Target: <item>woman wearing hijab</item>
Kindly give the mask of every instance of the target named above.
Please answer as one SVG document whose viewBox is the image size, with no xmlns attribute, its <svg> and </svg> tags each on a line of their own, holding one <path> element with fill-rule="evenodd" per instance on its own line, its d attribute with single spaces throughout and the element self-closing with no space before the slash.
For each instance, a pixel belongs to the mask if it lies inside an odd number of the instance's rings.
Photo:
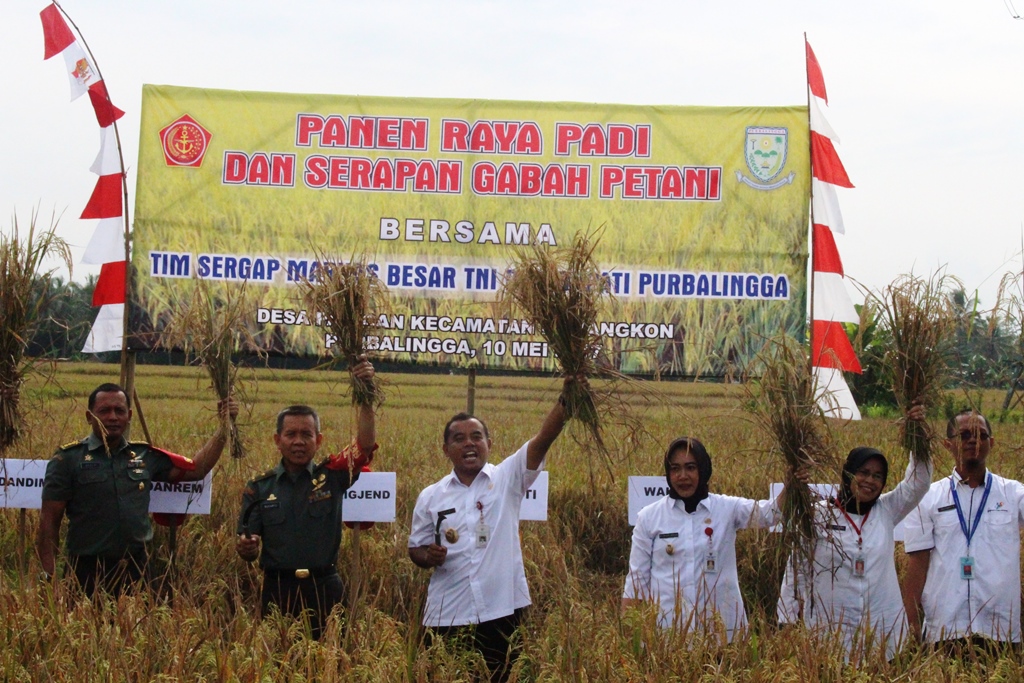
<svg viewBox="0 0 1024 683">
<path fill-rule="evenodd" d="M 915 508 L 930 488 L 932 474 L 931 463 L 917 463 L 911 456 L 904 478 L 892 491 L 883 494 L 889 467 L 886 457 L 875 448 L 859 447 L 851 450 L 842 469 L 841 483 L 836 497 L 817 503 L 815 525 L 818 538 L 810 571 L 802 565 L 795 587 L 805 623 L 811 628 L 840 629 L 848 659 L 855 650 L 865 653 L 884 644 L 887 658 L 891 660 L 909 632 L 895 566 L 893 533 L 895 526 Z M 908 420 L 924 420 L 924 407 L 917 406 L 908 413 Z"/>
<path fill-rule="evenodd" d="M 659 624 L 664 628 L 715 632 L 715 619 L 721 618 L 729 642 L 747 622 L 737 577 L 735 542 L 737 529 L 769 526 L 775 523 L 779 511 L 772 500 L 760 501 L 711 493 L 708 487 L 712 472 L 711 459 L 702 443 L 695 438 L 681 437 L 671 443 L 663 459 L 669 494 L 640 511 L 633 531 L 629 573 L 626 578 L 622 601 L 624 609 L 642 601 L 654 601 L 660 608 Z"/>
</svg>

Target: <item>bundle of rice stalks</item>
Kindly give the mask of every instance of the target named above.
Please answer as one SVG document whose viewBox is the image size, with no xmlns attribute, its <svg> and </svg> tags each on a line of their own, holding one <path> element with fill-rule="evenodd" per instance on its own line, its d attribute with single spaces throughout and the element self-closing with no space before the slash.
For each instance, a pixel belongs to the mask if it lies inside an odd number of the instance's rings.
<svg viewBox="0 0 1024 683">
<path fill-rule="evenodd" d="M 746 386 L 749 398 L 748 405 L 756 421 L 773 442 L 772 452 L 781 456 L 784 464 L 786 493 L 783 503 L 783 551 L 807 562 L 813 558 L 815 537 L 814 508 L 816 498 L 807 485 L 793 477 L 794 471 L 805 467 L 824 472 L 831 479 L 841 466 L 833 450 L 831 432 L 826 417 L 815 399 L 816 382 L 802 348 L 791 338 L 783 336 L 768 341 L 756 360 L 756 367 L 760 368 L 760 379 Z"/>
<path fill-rule="evenodd" d="M 49 229 L 36 233 L 36 215 L 32 213 L 26 240 L 20 238 L 18 220 L 14 218 L 11 236 L 0 235 L 0 308 L 4 320 L 0 327 L 0 455 L 20 437 L 21 417 L 19 406 L 19 394 L 21 385 L 31 365 L 23 359 L 25 350 L 33 335 L 36 326 L 49 304 L 50 281 L 57 269 L 42 271 L 42 263 L 48 258 L 56 258 L 65 265 L 70 273 L 72 266 L 72 258 L 67 244 L 55 234 L 56 222 L 52 222 Z"/>
<path fill-rule="evenodd" d="M 181 349 L 189 362 L 200 364 L 207 370 L 213 389 L 219 400 L 234 395 L 244 399 L 245 391 L 238 381 L 238 366 L 233 359 L 235 353 L 246 352 L 260 356 L 264 355 L 254 337 L 254 313 L 258 305 L 243 287 L 218 287 L 201 280 L 196 282 L 190 299 L 176 306 L 176 313 L 160 334 L 160 346 L 169 349 Z M 237 459 L 245 456 L 245 448 L 235 418 L 225 417 L 225 428 L 228 432 L 231 457 Z"/>
<path fill-rule="evenodd" d="M 385 285 L 368 266 L 366 259 L 354 258 L 345 264 L 320 257 L 321 266 L 317 273 L 303 284 L 305 301 L 310 315 L 316 315 L 320 324 L 329 327 L 333 340 L 331 350 L 335 358 L 344 360 L 350 367 L 358 362 L 359 356 L 364 354 L 364 337 L 378 333 L 380 316 L 390 311 L 390 299 Z M 378 407 L 383 403 L 384 393 L 381 381 L 376 375 L 368 382 L 350 374 L 353 405 Z"/>
<path fill-rule="evenodd" d="M 569 247 L 553 248 L 540 244 L 523 248 L 514 253 L 510 272 L 503 283 L 500 305 L 503 314 L 510 315 L 518 311 L 547 342 L 564 375 L 570 377 L 590 377 L 597 374 L 600 357 L 604 350 L 597 326 L 599 315 L 610 294 L 610 285 L 592 256 L 598 240 L 594 235 L 578 233 Z M 611 413 L 614 394 L 609 389 L 599 392 L 586 383 L 570 382 L 564 394 L 564 406 L 567 419 L 577 421 L 602 455 L 609 455 L 602 433 L 602 416 Z M 626 379 L 620 374 L 609 370 L 611 363 L 603 363 L 601 373 L 616 380 Z M 615 410 L 616 414 L 628 417 L 628 412 Z"/>
<path fill-rule="evenodd" d="M 952 295 L 955 290 L 962 290 L 962 285 L 957 279 L 940 271 L 925 279 L 912 274 L 900 276 L 874 297 L 879 316 L 891 339 L 890 345 L 883 354 L 883 373 L 890 385 L 900 409 L 904 414 L 917 402 L 929 407 L 937 405 L 950 373 L 950 362 L 955 343 L 955 333 L 958 320 Z M 900 422 L 900 440 L 903 447 L 913 452 L 916 461 L 927 462 L 931 457 L 931 442 L 936 436 L 926 421 L 904 421 Z"/>
</svg>

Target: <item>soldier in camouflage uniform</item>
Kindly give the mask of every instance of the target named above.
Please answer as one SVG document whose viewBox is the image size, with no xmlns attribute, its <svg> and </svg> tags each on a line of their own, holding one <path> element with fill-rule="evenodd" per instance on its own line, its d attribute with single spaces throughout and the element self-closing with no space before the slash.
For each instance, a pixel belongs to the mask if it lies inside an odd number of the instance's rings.
<svg viewBox="0 0 1024 683">
<path fill-rule="evenodd" d="M 122 592 L 146 576 L 147 564 L 146 544 L 154 537 L 149 515 L 150 492 L 154 482 L 198 481 L 204 478 L 221 456 L 227 437 L 221 421 L 215 433 L 192 459 L 162 450 L 144 442 L 125 440 L 132 415 L 126 394 L 117 384 L 101 384 L 89 396 L 86 418 L 93 432 L 83 440 L 61 446 L 49 462 L 45 474 L 36 550 L 42 566 L 41 580 L 49 581 L 56 572 L 56 556 L 60 529 L 64 516 L 69 517 L 66 539 L 67 573 L 73 573 L 83 590 L 91 596 L 98 586 L 114 594 Z M 233 398 L 218 403 L 219 415 L 237 415 L 238 407 Z"/>
<path fill-rule="evenodd" d="M 342 532 L 342 500 L 345 492 L 358 477 L 360 470 L 370 462 L 376 449 L 374 411 L 370 406 L 359 406 L 356 440 L 339 453 L 314 464 L 314 457 L 323 440 L 318 416 L 310 406 L 296 405 L 284 409 L 278 415 L 274 441 L 282 457 L 278 465 L 248 483 L 243 493 L 236 551 L 245 560 L 251 562 L 258 558 L 264 577 L 261 595 L 261 615 L 267 614 L 272 605 L 293 617 L 309 612 L 312 637 L 320 639 L 327 616 L 343 598 L 344 588 L 336 567 Z M 355 376 L 368 380 L 375 374 L 372 365 L 364 359 L 350 369 Z"/>
</svg>

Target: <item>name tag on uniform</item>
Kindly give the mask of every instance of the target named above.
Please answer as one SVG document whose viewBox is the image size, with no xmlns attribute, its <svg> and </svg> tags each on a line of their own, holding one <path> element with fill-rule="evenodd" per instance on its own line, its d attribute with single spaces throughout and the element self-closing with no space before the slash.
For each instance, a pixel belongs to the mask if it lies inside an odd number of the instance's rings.
<svg viewBox="0 0 1024 683">
<path fill-rule="evenodd" d="M 485 548 L 489 540 L 490 529 L 488 525 L 484 523 L 480 523 L 475 526 L 476 544 L 476 548 Z"/>
<path fill-rule="evenodd" d="M 944 506 L 937 508 L 937 512 L 944 512 L 948 511 L 953 510 L 956 508 L 955 504 L 951 504 L 951 505 Z"/>
<path fill-rule="evenodd" d="M 279 508 L 280 504 L 278 501 L 264 501 L 260 504 L 261 509 L 274 509 Z"/>
<path fill-rule="evenodd" d="M 971 556 L 962 556 L 960 559 L 960 578 L 964 580 L 973 580 L 975 577 L 975 573 L 976 567 L 974 558 Z"/>
<path fill-rule="evenodd" d="M 834 524 L 830 524 L 826 526 L 828 529 L 838 531 L 844 531 L 848 528 L 844 525 Z"/>
<path fill-rule="evenodd" d="M 672 532 L 674 533 L 667 533 L 659 534 L 658 538 L 660 539 L 673 538 L 678 538 L 679 534 L 676 532 Z"/>
<path fill-rule="evenodd" d="M 83 462 L 79 465 L 81 470 L 88 470 L 97 469 L 101 467 L 101 462 Z"/>
</svg>

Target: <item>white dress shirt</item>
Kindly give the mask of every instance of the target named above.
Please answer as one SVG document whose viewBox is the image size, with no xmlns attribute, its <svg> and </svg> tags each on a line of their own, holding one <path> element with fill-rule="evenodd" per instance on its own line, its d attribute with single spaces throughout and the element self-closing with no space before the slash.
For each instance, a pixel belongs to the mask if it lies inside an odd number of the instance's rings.
<svg viewBox="0 0 1024 683">
<path fill-rule="evenodd" d="M 869 633 L 874 637 L 868 647 L 875 647 L 884 642 L 888 658 L 892 658 L 909 632 L 895 565 L 893 531 L 896 525 L 912 512 L 929 490 L 932 474 L 931 464 L 917 463 L 911 458 L 903 480 L 891 491 L 880 496 L 866 515 L 847 514 L 827 501 L 819 501 L 815 507 L 815 527 L 817 538 L 814 555 L 812 580 L 808 581 L 807 571 L 802 569 L 797 586 L 802 596 L 804 621 L 811 628 L 840 629 L 847 655 L 852 651 L 857 635 L 863 640 Z M 814 596 L 808 599 L 805 587 L 811 584 Z M 855 565 L 858 560 L 864 565 L 860 576 Z M 792 591 L 793 587 L 784 581 L 783 591 Z M 792 596 L 782 595 L 780 601 L 791 600 Z"/>
<path fill-rule="evenodd" d="M 759 501 L 710 493 L 691 514 L 686 512 L 683 502 L 667 496 L 647 506 L 639 512 L 632 536 L 629 573 L 626 578 L 623 598 L 656 601 L 660 608 L 659 624 L 664 628 L 695 629 L 713 632 L 716 615 L 721 618 L 730 642 L 736 630 L 746 626 L 747 621 L 737 576 L 735 545 L 736 531 L 742 528 L 771 526 L 778 512 L 771 501 Z M 714 561 L 713 571 L 709 571 L 707 560 L 710 550 Z"/>
<path fill-rule="evenodd" d="M 519 514 L 524 495 L 541 471 L 526 469 L 528 442 L 498 465 L 487 463 L 468 487 L 453 472 L 423 490 L 418 497 L 414 510 L 408 546 L 414 548 L 433 543 L 438 512 L 455 508 L 441 525 L 441 542 L 448 550 L 444 564 L 434 568 L 429 585 L 423 619 L 423 625 L 442 627 L 476 624 L 510 615 L 517 609 L 531 604 L 524 568 L 519 533 Z M 491 533 L 485 547 L 478 547 L 476 532 L 482 516 Z M 453 529 L 458 539 L 452 542 L 445 537 L 448 529 Z"/>
<path fill-rule="evenodd" d="M 1024 525 L 1024 484 L 992 474 L 992 486 L 969 550 L 951 492 L 951 482 L 956 488 L 965 522 L 972 529 L 984 494 L 985 484 L 972 488 L 954 471 L 951 476 L 935 482 L 922 502 L 907 518 L 905 548 L 907 552 L 931 550 L 929 567 L 923 592 L 924 624 L 924 640 L 932 643 L 976 634 L 1001 641 L 1021 642 L 1020 617 L 1021 595 L 1020 572 L 1020 530 Z M 965 557 L 973 557 L 972 580 L 961 579 L 961 560 Z"/>
</svg>

